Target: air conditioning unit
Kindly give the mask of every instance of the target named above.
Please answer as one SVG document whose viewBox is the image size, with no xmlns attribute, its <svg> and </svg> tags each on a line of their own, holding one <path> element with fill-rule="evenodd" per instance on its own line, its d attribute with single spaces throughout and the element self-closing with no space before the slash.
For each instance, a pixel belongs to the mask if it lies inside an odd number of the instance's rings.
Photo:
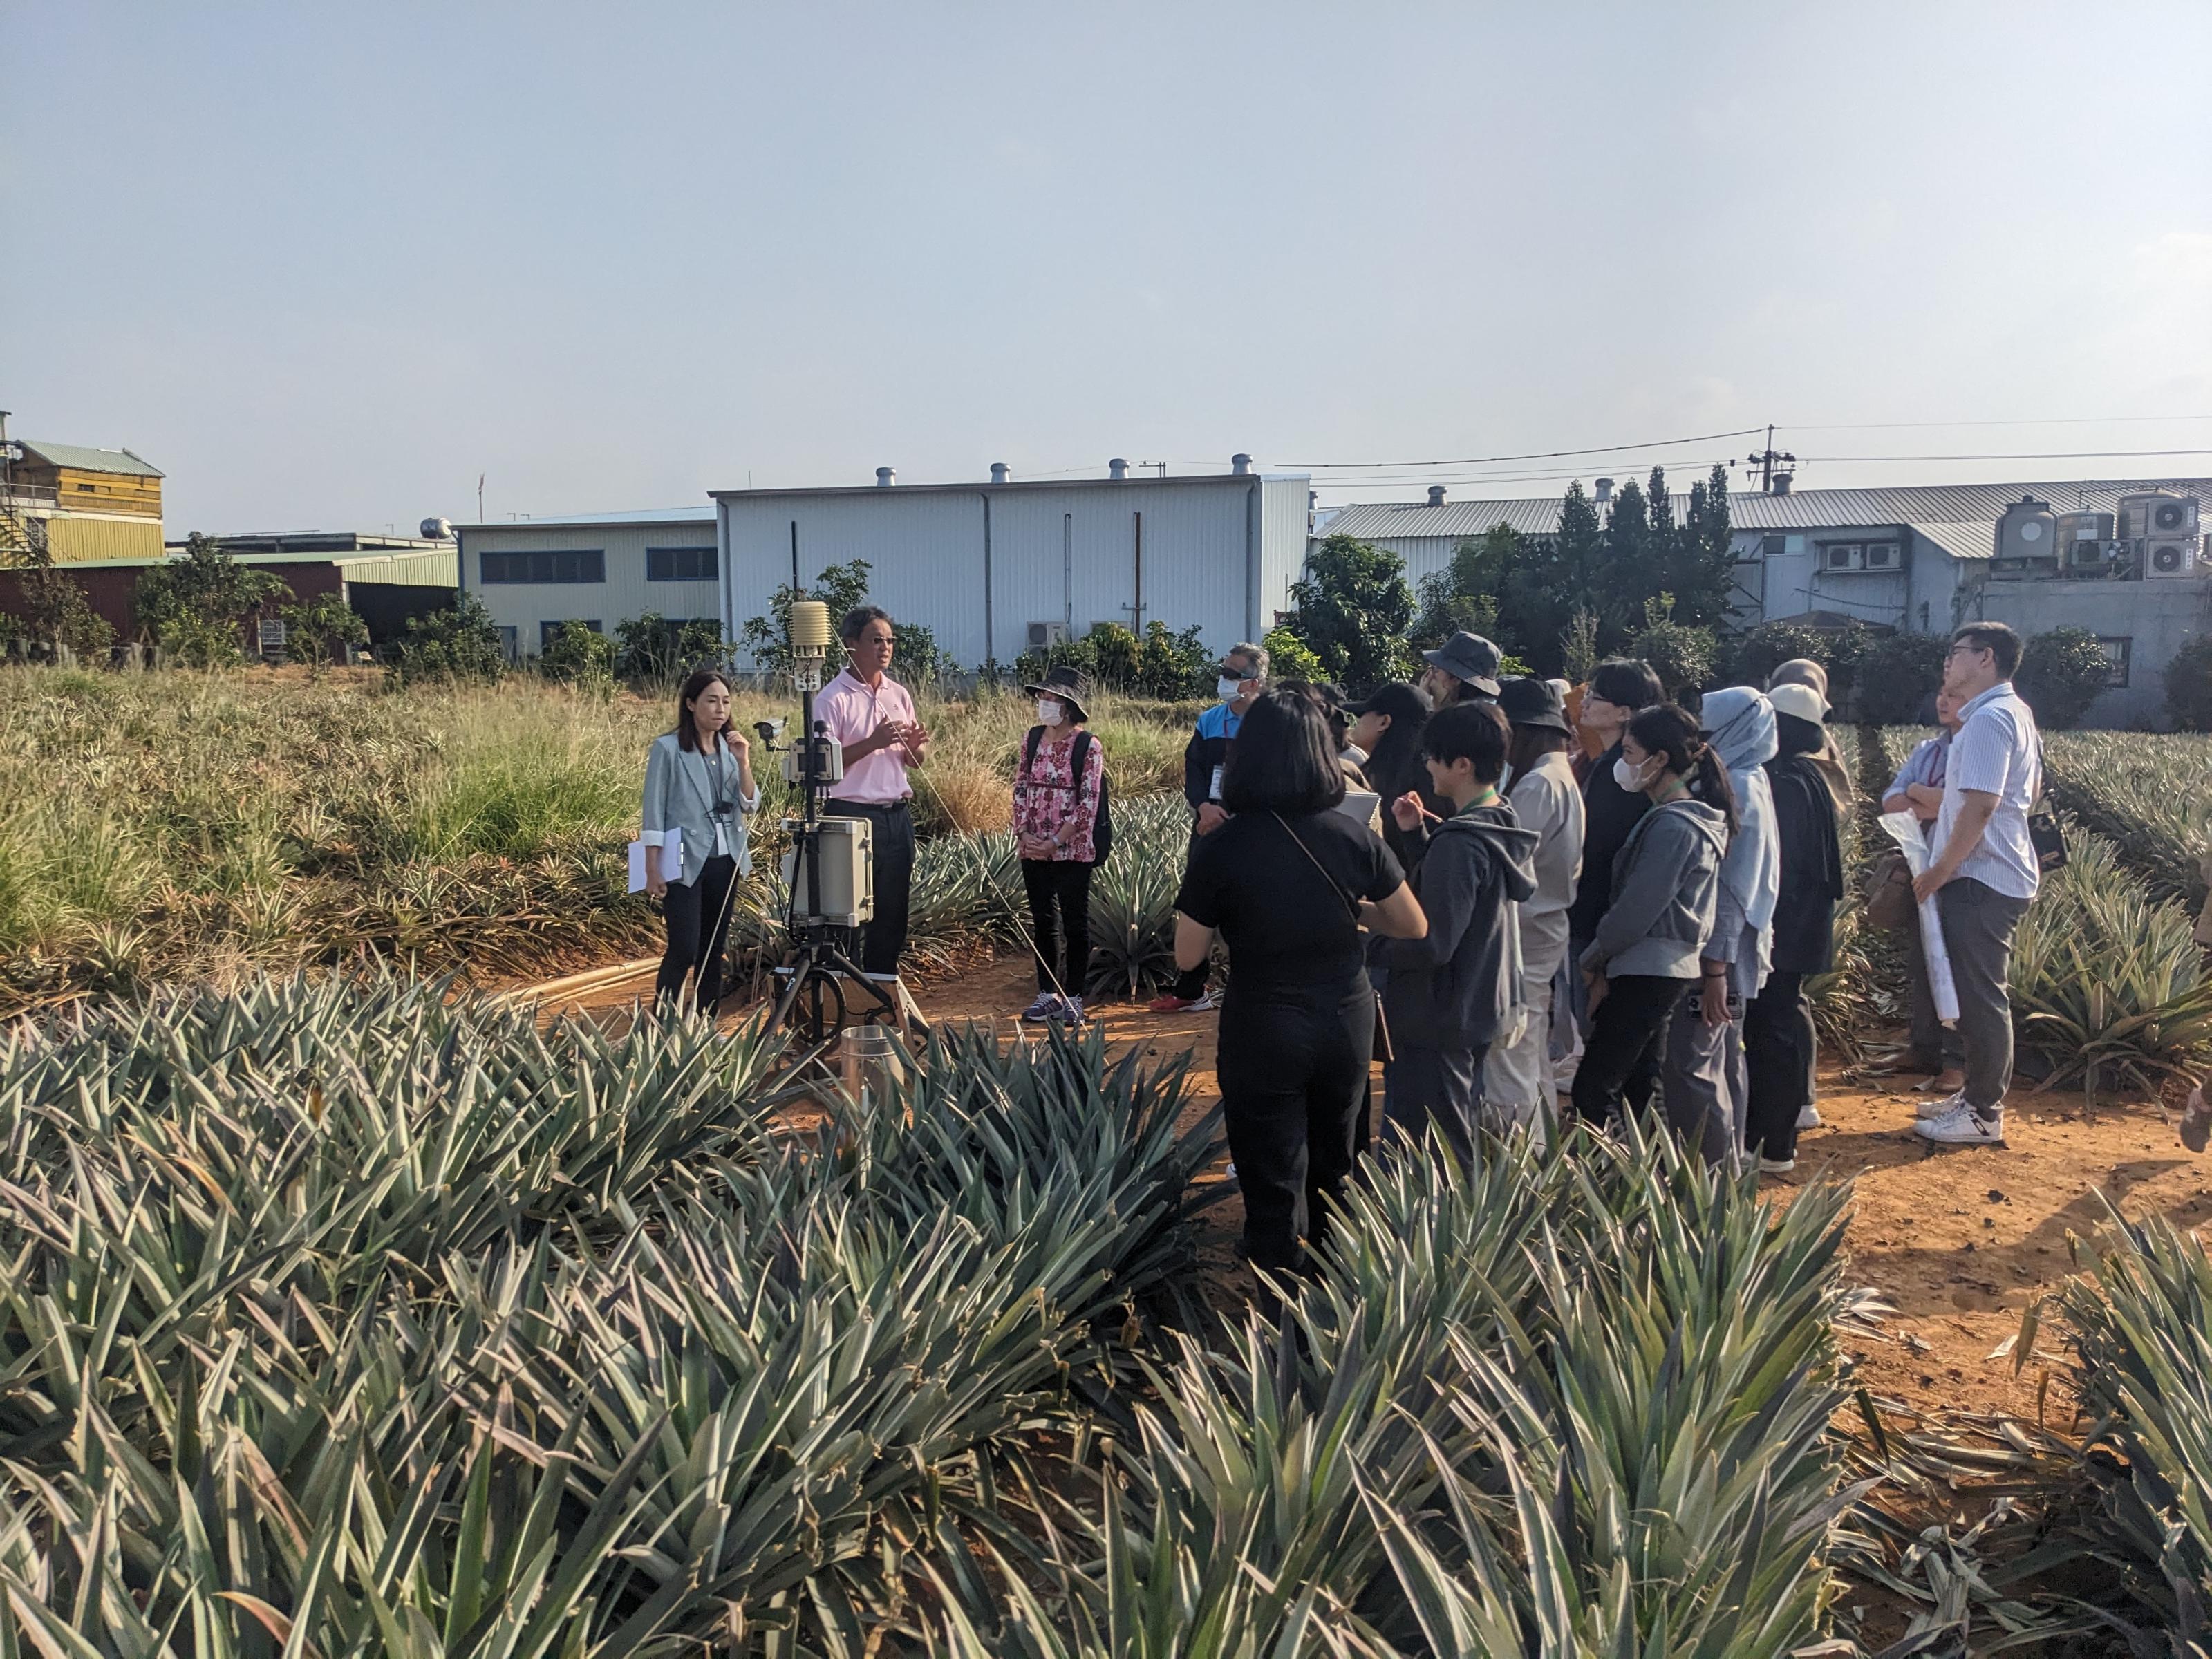
<svg viewBox="0 0 2212 1659">
<path fill-rule="evenodd" d="M 1902 568 L 1901 545 L 1895 542 L 1871 542 L 1865 544 L 1863 568 L 1870 571 L 1876 570 L 1895 571 Z"/>
<path fill-rule="evenodd" d="M 1862 544 L 1831 544 L 1823 545 L 1821 551 L 1821 569 L 1825 572 L 1832 572 L 1861 570 L 1866 568 L 1865 549 Z"/>
<path fill-rule="evenodd" d="M 2194 536 L 2150 537 L 2145 542 L 2144 574 L 2148 579 L 2192 578 L 2203 574 L 2206 568 L 2203 538 Z"/>
<path fill-rule="evenodd" d="M 2198 498 L 2159 490 L 2121 496 L 2118 501 L 2123 536 L 2148 540 L 2156 538 L 2162 542 L 2197 537 L 2201 531 Z"/>
<path fill-rule="evenodd" d="M 2057 541 L 2061 549 L 2070 549 L 2077 543 L 2087 541 L 2109 542 L 2118 534 L 2114 514 L 2108 512 L 2084 512 L 2063 513 L 2057 515 Z"/>
<path fill-rule="evenodd" d="M 2102 570 L 2106 568 L 2107 562 L 2105 542 L 2096 539 L 2079 539 L 2069 542 L 2062 542 L 2066 568 L 2073 571 Z"/>
<path fill-rule="evenodd" d="M 1025 645 L 1029 651 L 1042 651 L 1066 643 L 1068 640 L 1068 629 L 1063 621 L 1032 621 L 1026 624 Z"/>
</svg>

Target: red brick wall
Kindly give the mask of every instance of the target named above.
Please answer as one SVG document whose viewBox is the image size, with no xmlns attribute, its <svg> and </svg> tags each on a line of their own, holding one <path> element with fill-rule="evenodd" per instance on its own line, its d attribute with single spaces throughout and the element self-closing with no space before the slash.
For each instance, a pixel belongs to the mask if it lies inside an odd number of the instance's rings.
<svg viewBox="0 0 2212 1659">
<path fill-rule="evenodd" d="M 141 568 L 119 566 L 72 569 L 63 568 L 86 592 L 94 610 L 115 629 L 118 643 L 133 639 L 139 630 L 132 600 Z M 243 563 L 274 574 L 287 584 L 295 599 L 303 603 L 324 594 L 341 592 L 344 581 L 337 564 L 322 562 L 261 565 L 249 559 Z M 0 612 L 23 613 L 21 570 L 0 569 Z M 241 636 L 249 651 L 257 644 L 256 617 L 241 619 Z"/>
</svg>

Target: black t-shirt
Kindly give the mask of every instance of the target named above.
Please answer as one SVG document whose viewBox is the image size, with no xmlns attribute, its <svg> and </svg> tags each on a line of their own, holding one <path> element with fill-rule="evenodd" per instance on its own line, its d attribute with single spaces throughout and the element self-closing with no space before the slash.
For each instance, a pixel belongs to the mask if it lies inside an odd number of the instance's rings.
<svg viewBox="0 0 2212 1659">
<path fill-rule="evenodd" d="M 1368 828 L 1338 811 L 1326 811 L 1300 817 L 1261 812 L 1238 815 L 1195 843 L 1175 908 L 1195 922 L 1220 930 L 1231 952 L 1231 991 L 1351 992 L 1363 978 L 1362 939 L 1351 914 L 1348 897 L 1382 901 L 1404 884 L 1399 860 Z"/>
<path fill-rule="evenodd" d="M 1621 745 L 1616 743 L 1595 762 L 1583 786 L 1585 819 L 1581 870 L 1576 896 L 1570 908 L 1570 929 L 1577 938 L 1594 937 L 1600 921 L 1611 904 L 1613 862 L 1634 828 L 1651 805 L 1644 793 L 1623 790 L 1613 777 L 1613 764 L 1621 756 Z"/>
</svg>

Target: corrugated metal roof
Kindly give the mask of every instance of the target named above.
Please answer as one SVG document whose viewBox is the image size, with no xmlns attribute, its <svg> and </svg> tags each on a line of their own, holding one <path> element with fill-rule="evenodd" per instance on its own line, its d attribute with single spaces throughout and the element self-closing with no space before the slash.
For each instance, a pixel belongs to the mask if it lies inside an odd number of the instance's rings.
<svg viewBox="0 0 2212 1659">
<path fill-rule="evenodd" d="M 126 449 L 112 449 L 21 440 L 22 448 L 53 465 L 88 471 L 105 472 L 129 476 L 161 477 L 161 471 Z"/>
<path fill-rule="evenodd" d="M 2119 496 L 2156 490 L 2198 495 L 2212 503 L 2212 477 L 1905 486 L 1793 490 L 1786 494 L 1731 494 L 1730 520 L 1735 530 L 1811 530 L 1844 526 L 1911 526 L 1960 558 L 1990 558 L 1993 547 L 1992 528 L 2008 507 L 2029 494 L 2060 512 L 2116 510 Z M 1328 522 L 1328 533 L 1346 533 L 1370 541 L 1425 537 L 1477 538 L 1501 521 L 1523 534 L 1548 534 L 1558 527 L 1559 496 L 1455 501 L 1431 507 L 1425 502 L 1354 504 L 1342 508 Z M 1687 496 L 1674 496 L 1677 519 L 1686 510 Z"/>
<path fill-rule="evenodd" d="M 1300 472 L 1255 471 L 1241 474 L 1160 474 L 1133 471 L 1125 481 L 1095 476 L 1030 479 L 1014 478 L 1000 484 L 984 479 L 953 483 L 878 484 L 782 489 L 725 489 L 708 492 L 714 499 L 754 500 L 772 498 L 852 495 L 941 494 L 950 492 L 970 495 L 981 491 L 1030 493 L 1139 483 L 1151 487 L 1200 484 L 1248 484 L 1261 482 L 1308 482 L 1310 475 Z"/>
</svg>

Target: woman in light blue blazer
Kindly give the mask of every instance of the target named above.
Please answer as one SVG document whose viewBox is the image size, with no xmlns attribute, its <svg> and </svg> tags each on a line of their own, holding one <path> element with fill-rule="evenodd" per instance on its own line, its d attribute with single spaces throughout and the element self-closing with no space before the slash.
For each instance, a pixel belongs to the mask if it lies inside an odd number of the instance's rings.
<svg viewBox="0 0 2212 1659">
<path fill-rule="evenodd" d="M 736 880 L 751 869 L 744 818 L 761 805 L 747 739 L 731 720 L 731 687 L 720 672 L 710 668 L 694 671 L 682 688 L 674 729 L 657 739 L 649 751 L 643 793 L 641 839 L 648 849 L 659 849 L 671 836 L 680 838 L 681 877 L 664 878 L 661 853 L 647 851 L 647 891 L 663 899 L 667 944 L 656 985 L 656 1004 L 680 1003 L 686 976 L 696 969 L 696 1005 L 712 1014 L 722 994 L 724 955 Z"/>
</svg>

